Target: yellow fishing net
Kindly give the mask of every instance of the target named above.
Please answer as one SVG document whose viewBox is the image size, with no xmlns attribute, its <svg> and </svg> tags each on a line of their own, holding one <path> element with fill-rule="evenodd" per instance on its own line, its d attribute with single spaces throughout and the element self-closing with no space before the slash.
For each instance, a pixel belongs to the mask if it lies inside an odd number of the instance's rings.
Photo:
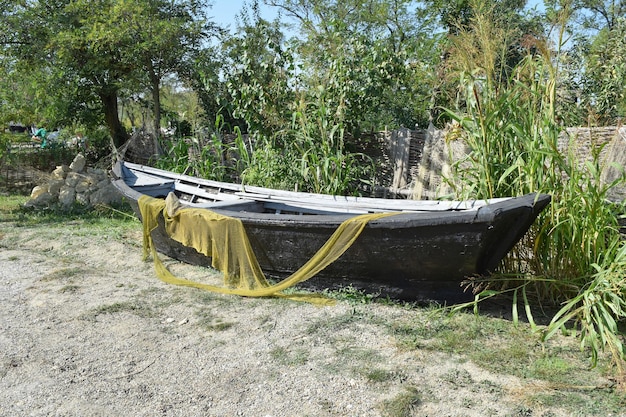
<svg viewBox="0 0 626 417">
<path fill-rule="evenodd" d="M 309 261 L 289 277 L 276 284 L 270 284 L 266 279 L 260 267 L 249 242 L 243 225 L 239 219 L 221 215 L 206 209 L 190 208 L 180 208 L 175 195 L 171 193 L 166 200 L 143 196 L 138 201 L 143 223 L 143 237 L 144 259 L 151 251 L 158 277 L 168 283 L 199 288 L 221 293 L 252 297 L 274 296 L 302 300 L 324 305 L 332 304 L 334 301 L 320 295 L 299 295 L 282 293 L 285 289 L 311 278 L 341 256 L 354 242 L 369 221 L 391 215 L 396 213 L 378 213 L 355 216 L 343 222 L 328 240 Z M 224 273 L 224 287 L 220 287 L 192 281 L 174 276 L 159 259 L 152 241 L 151 233 L 158 225 L 159 214 L 163 216 L 168 236 L 186 246 L 194 248 L 199 252 L 212 258 L 212 266 Z"/>
</svg>

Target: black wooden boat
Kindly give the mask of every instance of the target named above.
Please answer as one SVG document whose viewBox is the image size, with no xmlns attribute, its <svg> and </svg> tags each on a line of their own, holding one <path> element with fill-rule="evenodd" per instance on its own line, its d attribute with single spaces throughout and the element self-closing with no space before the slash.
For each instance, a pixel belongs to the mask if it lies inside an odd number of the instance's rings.
<svg viewBox="0 0 626 417">
<path fill-rule="evenodd" d="M 503 258 L 528 230 L 538 215 L 550 202 L 550 195 L 531 194 L 520 197 L 469 201 L 424 201 L 335 196 L 284 191 L 205 180 L 126 162 L 118 162 L 113 169 L 113 184 L 130 203 L 140 218 L 138 201 L 142 194 L 163 199 L 172 191 L 184 206 L 203 208 L 241 220 L 261 268 L 268 277 L 286 277 L 306 263 L 346 219 L 363 213 L 394 212 L 399 214 L 370 221 L 358 238 L 341 257 L 303 285 L 315 289 L 350 287 L 396 299 L 459 301 L 473 297 L 461 288 L 461 282 L 468 277 L 487 274 L 495 269 Z M 211 259 L 169 238 L 161 225 L 151 233 L 158 252 L 188 263 L 211 266 Z"/>
</svg>

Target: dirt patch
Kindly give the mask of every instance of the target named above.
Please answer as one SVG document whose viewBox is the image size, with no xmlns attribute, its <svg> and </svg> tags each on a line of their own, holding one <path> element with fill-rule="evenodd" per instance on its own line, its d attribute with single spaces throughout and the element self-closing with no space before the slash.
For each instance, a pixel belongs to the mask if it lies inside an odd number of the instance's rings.
<svg viewBox="0 0 626 417">
<path fill-rule="evenodd" d="M 566 416 L 570 413 L 555 407 L 549 409 L 528 401 L 529 394 L 541 390 L 539 382 L 486 371 L 460 355 L 445 354 L 426 349 L 409 349 L 399 344 L 390 328 L 396 323 L 419 319 L 420 311 L 389 305 L 341 302 L 330 308 L 276 299 L 248 299 L 163 284 L 156 277 L 151 263 L 142 262 L 140 224 L 130 228 L 93 230 L 94 226 L 78 221 L 60 225 L 21 227 L 0 221 L 0 416 L 113 416 L 385 416 L 402 415 L 425 416 Z M 220 275 L 169 260 L 170 267 L 179 275 L 218 283 Z"/>
</svg>

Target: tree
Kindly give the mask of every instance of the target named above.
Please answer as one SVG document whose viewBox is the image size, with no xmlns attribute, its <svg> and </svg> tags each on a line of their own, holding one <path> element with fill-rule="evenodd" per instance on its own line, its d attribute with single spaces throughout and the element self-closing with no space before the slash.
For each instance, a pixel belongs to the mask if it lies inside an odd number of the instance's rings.
<svg viewBox="0 0 626 417">
<path fill-rule="evenodd" d="M 132 46 L 122 52 L 126 61 L 135 62 L 140 70 L 138 76 L 139 80 L 145 84 L 151 94 L 153 109 L 153 128 L 155 137 L 159 137 L 161 114 L 161 102 L 160 93 L 161 83 L 165 76 L 177 73 L 183 69 L 186 62 L 196 55 L 202 46 L 202 42 L 212 32 L 218 30 L 215 26 L 207 23 L 205 13 L 206 5 L 204 0 L 167 1 L 163 0 L 118 0 L 118 7 L 111 9 L 109 19 L 111 23 L 123 27 L 122 36 L 132 41 Z"/>
<path fill-rule="evenodd" d="M 624 40 L 626 35 L 626 2 L 612 0 L 608 1 L 600 0 L 580 0 L 572 2 L 571 7 L 577 11 L 576 20 L 576 30 L 572 29 L 571 53 L 577 58 L 577 75 L 575 79 L 575 84 L 577 88 L 577 106 L 585 123 L 605 125 L 615 123 L 626 114 L 626 84 L 624 80 L 626 76 L 626 44 Z"/>
<path fill-rule="evenodd" d="M 304 1 L 300 0 L 272 0 L 265 3 L 281 8 L 287 17 L 295 20 L 304 38 L 296 42 L 299 60 L 305 68 L 301 77 L 305 89 L 323 88 L 328 91 L 327 97 L 334 101 L 328 105 L 332 105 L 347 123 L 348 131 L 357 134 L 361 130 L 382 129 L 388 126 L 424 124 L 427 119 L 427 111 L 434 74 L 432 70 L 437 59 L 436 46 L 438 39 L 430 14 L 416 2 L 408 0 L 351 0 L 347 1 L 325 0 Z"/>
<path fill-rule="evenodd" d="M 584 99 L 591 113 L 591 123 L 612 124 L 626 116 L 626 18 L 619 18 L 613 24 L 602 29 L 593 39 L 586 52 L 585 66 Z"/>
<path fill-rule="evenodd" d="M 584 29 L 591 29 L 596 31 L 600 31 L 605 28 L 611 30 L 621 23 L 618 21 L 626 15 L 626 1 L 618 0 L 578 0 L 574 2 L 573 7 L 581 11 L 580 20 Z"/>
<path fill-rule="evenodd" d="M 5 54 L 2 60 L 13 64 L 13 69 L 25 75 L 25 79 L 34 82 L 29 86 L 23 86 L 24 90 L 29 89 L 45 95 L 45 106 L 62 114 L 64 108 L 68 110 L 80 103 L 86 108 L 99 111 L 103 116 L 114 140 L 119 146 L 127 137 L 117 115 L 117 97 L 123 81 L 132 71 L 132 67 L 119 58 L 119 49 L 124 45 L 107 43 L 98 34 L 97 28 L 107 24 L 106 20 L 102 19 L 102 11 L 111 5 L 111 1 L 103 0 L 96 2 L 60 0 L 44 2 L 21 2 L 12 9 L 9 18 L 2 21 L 1 31 L 12 30 L 13 38 L 5 41 Z M 52 120 L 42 117 L 38 111 L 30 117 L 39 117 L 39 122 L 60 123 L 72 117 L 66 113 L 63 118 L 59 115 Z M 60 101 L 54 100 L 57 95 L 64 95 Z M 26 101 L 22 108 L 29 108 Z"/>
<path fill-rule="evenodd" d="M 221 103 L 235 118 L 245 121 L 244 130 L 253 133 L 260 133 L 269 137 L 288 126 L 290 122 L 298 86 L 295 76 L 295 58 L 292 50 L 284 45 L 284 37 L 277 22 L 270 22 L 261 18 L 257 9 L 253 7 L 252 16 L 242 12 L 238 34 L 224 41 L 222 59 L 224 64 L 221 68 L 228 91 L 228 98 Z"/>
<path fill-rule="evenodd" d="M 459 0 L 452 2 L 437 0 L 426 0 L 440 18 L 440 24 L 445 27 L 447 34 L 444 42 L 440 44 L 442 60 L 438 69 L 438 84 L 434 94 L 434 112 L 439 113 L 441 108 L 452 108 L 465 105 L 462 101 L 463 93 L 459 91 L 460 81 L 468 76 L 480 78 L 491 89 L 495 91 L 506 86 L 512 75 L 512 70 L 521 62 L 538 39 L 543 39 L 543 24 L 536 16 L 522 12 L 526 1 L 518 0 L 495 1 L 491 0 Z M 440 113 L 434 118 L 445 117 L 441 121 L 447 121 L 446 113 Z"/>
<path fill-rule="evenodd" d="M 127 138 L 127 134 L 119 119 L 118 102 L 120 94 L 141 92 L 144 86 L 148 86 L 154 102 L 154 128 L 158 132 L 160 113 L 159 84 L 164 76 L 177 70 L 181 61 L 198 49 L 207 27 L 202 19 L 206 5 L 204 0 L 143 0 L 139 2 L 124 0 L 51 0 L 47 1 L 24 1 L 12 5 L 4 11 L 0 31 L 14 35 L 1 40 L 6 46 L 3 60 L 32 72 L 46 69 L 55 76 L 57 89 L 73 91 L 72 97 L 87 109 L 100 111 L 116 145 L 121 145 Z M 38 87 L 41 91 L 50 91 L 49 86 L 42 82 Z"/>
</svg>

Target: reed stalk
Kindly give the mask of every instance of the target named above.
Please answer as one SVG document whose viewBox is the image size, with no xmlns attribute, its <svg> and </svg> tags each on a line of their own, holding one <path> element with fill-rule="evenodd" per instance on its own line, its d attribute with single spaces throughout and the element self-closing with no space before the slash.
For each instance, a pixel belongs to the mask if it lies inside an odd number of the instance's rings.
<svg viewBox="0 0 626 417">
<path fill-rule="evenodd" d="M 540 216 L 527 235 L 505 260 L 499 272 L 476 288 L 486 290 L 477 298 L 493 296 L 494 292 L 511 291 L 515 299 L 513 309 L 516 314 L 518 297 L 522 294 L 528 318 L 532 321 L 531 297 L 537 303 L 555 303 L 561 307 L 543 333 L 544 341 L 566 327 L 580 338 L 582 348 L 589 349 L 593 366 L 597 363 L 599 353 L 604 350 L 609 352 L 623 381 L 625 369 L 624 335 L 619 326 L 626 318 L 626 244 L 619 232 L 618 214 L 623 212 L 623 204 L 609 202 L 608 197 L 611 188 L 624 183 L 624 175 L 608 185 L 601 180 L 602 171 L 607 168 L 600 159 L 601 146 L 591 143 L 591 154 L 587 160 L 580 160 L 576 151 L 577 139 L 571 136 L 566 144 L 558 141 L 565 134 L 566 113 L 557 115 L 557 89 L 559 78 L 559 60 L 545 44 L 537 44 L 538 54 L 529 55 L 513 69 L 511 79 L 496 88 L 480 67 L 471 72 L 463 71 L 460 77 L 465 107 L 462 111 L 447 111 L 461 129 L 460 137 L 471 149 L 465 160 L 455 162 L 454 177 L 447 180 L 456 186 L 457 198 L 489 198 L 536 193 L 547 193 L 553 196 L 551 205 Z"/>
</svg>

